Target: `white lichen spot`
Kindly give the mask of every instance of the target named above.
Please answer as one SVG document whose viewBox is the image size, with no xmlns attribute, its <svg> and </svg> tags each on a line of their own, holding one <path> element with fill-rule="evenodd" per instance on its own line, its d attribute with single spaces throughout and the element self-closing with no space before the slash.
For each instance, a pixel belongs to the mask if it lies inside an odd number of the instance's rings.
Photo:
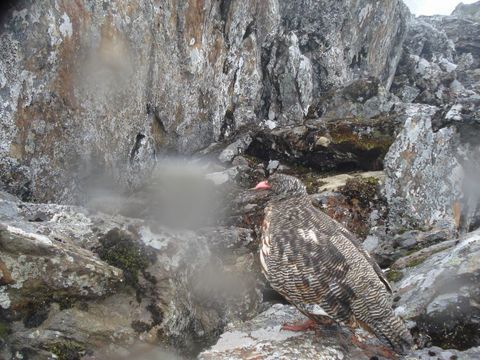
<svg viewBox="0 0 480 360">
<path fill-rule="evenodd" d="M 0 307 L 4 308 L 2 309 L 6 309 L 10 308 L 11 304 L 11 301 L 6 291 L 5 287 L 1 287 L 3 288 L 0 288 Z"/>
<path fill-rule="evenodd" d="M 66 13 L 64 13 L 61 19 L 63 20 L 59 27 L 60 34 L 65 38 L 66 37 L 70 38 L 73 34 L 73 29 L 71 21 L 69 17 Z"/>
<path fill-rule="evenodd" d="M 55 47 L 61 44 L 63 40 L 59 33 L 58 29 L 56 25 L 56 21 L 55 17 L 51 11 L 47 15 L 49 27 L 48 28 L 48 33 L 50 37 L 50 43 L 52 47 Z"/>
<path fill-rule="evenodd" d="M 461 121 L 462 119 L 462 114 L 463 106 L 460 104 L 455 104 L 455 105 L 451 107 L 451 108 L 447 113 L 445 117 L 446 119 L 450 120 Z"/>
<path fill-rule="evenodd" d="M 205 57 L 203 52 L 204 51 L 196 47 L 191 49 L 190 54 L 190 72 L 194 74 L 200 73 L 202 71 L 205 61 Z"/>
<path fill-rule="evenodd" d="M 32 239 L 43 245 L 53 246 L 53 244 L 51 240 L 46 236 L 40 234 L 30 233 L 27 232 L 19 228 L 18 228 L 8 225 L 7 227 L 7 231 L 11 232 L 13 234 L 25 237 L 31 239 Z"/>
<path fill-rule="evenodd" d="M 266 120 L 265 123 L 266 126 L 271 130 L 272 130 L 278 127 L 278 124 L 274 121 L 270 120 Z"/>
<path fill-rule="evenodd" d="M 222 352 L 230 350 L 234 350 L 239 348 L 243 348 L 255 345 L 255 342 L 247 333 L 238 331 L 231 331 L 223 334 L 217 343 L 212 350 L 215 351 Z"/>
</svg>

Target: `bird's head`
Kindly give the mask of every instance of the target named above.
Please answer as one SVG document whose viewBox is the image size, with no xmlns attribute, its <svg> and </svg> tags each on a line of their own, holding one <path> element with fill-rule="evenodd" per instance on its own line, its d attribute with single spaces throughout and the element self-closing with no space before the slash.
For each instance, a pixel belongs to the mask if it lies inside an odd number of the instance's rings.
<svg viewBox="0 0 480 360">
<path fill-rule="evenodd" d="M 306 188 L 302 181 L 292 176 L 277 173 L 277 174 L 272 175 L 266 180 L 261 182 L 256 185 L 255 190 L 268 190 L 277 195 L 297 196 L 306 195 L 307 193 Z"/>
</svg>

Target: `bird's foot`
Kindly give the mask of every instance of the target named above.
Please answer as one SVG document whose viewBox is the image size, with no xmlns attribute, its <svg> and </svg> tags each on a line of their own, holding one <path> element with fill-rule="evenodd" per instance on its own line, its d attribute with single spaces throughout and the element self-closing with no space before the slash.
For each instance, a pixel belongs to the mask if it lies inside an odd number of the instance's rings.
<svg viewBox="0 0 480 360">
<path fill-rule="evenodd" d="M 302 331 L 315 330 L 317 325 L 315 321 L 314 321 L 310 319 L 309 320 L 292 324 L 283 324 L 281 330 L 293 331 L 295 332 Z"/>
<path fill-rule="evenodd" d="M 371 358 L 379 357 L 394 360 L 398 359 L 397 354 L 387 346 L 375 345 L 366 345 L 353 334 L 352 333 L 351 340 L 352 344 L 353 344 L 360 348 Z"/>
<path fill-rule="evenodd" d="M 327 316 L 319 316 L 317 317 L 316 318 L 316 323 L 323 326 L 331 326 L 336 324 L 336 322 L 331 318 Z"/>
</svg>

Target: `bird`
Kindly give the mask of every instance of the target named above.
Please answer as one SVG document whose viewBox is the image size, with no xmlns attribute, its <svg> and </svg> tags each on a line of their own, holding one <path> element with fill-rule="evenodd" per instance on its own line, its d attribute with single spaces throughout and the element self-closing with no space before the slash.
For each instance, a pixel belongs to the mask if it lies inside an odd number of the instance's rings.
<svg viewBox="0 0 480 360">
<path fill-rule="evenodd" d="M 285 174 L 275 173 L 266 180 L 257 184 L 254 189 L 268 191 L 272 195 L 265 208 L 261 232 L 260 261 L 263 272 L 272 288 L 282 295 L 308 317 L 309 321 L 302 325 L 283 325 L 286 330 L 304 330 L 314 323 L 324 324 L 326 320 L 353 328 L 360 326 L 372 333 L 391 350 L 404 355 L 413 345 L 412 337 L 403 320 L 395 315 L 392 307 L 393 291 L 383 272 L 355 236 L 338 222 L 314 206 L 309 197 L 305 186 L 298 178 Z"/>
</svg>

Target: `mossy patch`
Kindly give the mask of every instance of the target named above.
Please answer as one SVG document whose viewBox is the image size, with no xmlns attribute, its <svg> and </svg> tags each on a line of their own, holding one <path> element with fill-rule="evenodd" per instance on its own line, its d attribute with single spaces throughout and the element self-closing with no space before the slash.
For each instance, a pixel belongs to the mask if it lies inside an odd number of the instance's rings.
<svg viewBox="0 0 480 360">
<path fill-rule="evenodd" d="M 374 201 L 377 196 L 378 179 L 374 177 L 360 177 L 347 180 L 345 186 L 340 188 L 340 193 L 341 193 L 348 198 L 352 199 L 356 199 L 361 205 L 365 206 Z"/>
<path fill-rule="evenodd" d="M 73 341 L 63 341 L 57 343 L 51 344 L 46 347 L 47 350 L 56 355 L 59 360 L 80 360 L 82 356 L 83 356 L 85 352 L 85 348 L 81 345 Z"/>
<path fill-rule="evenodd" d="M 350 147 L 363 151 L 370 151 L 377 150 L 382 157 L 387 153 L 394 140 L 393 130 L 387 126 L 383 129 L 380 125 L 383 121 L 380 119 L 375 120 L 351 119 L 343 121 L 338 121 L 329 127 L 329 134 L 334 144 L 341 145 L 347 145 Z"/>
<path fill-rule="evenodd" d="M 319 176 L 315 174 L 310 172 L 305 174 L 301 176 L 300 177 L 306 187 L 308 194 L 312 194 L 316 193 L 321 186 L 326 184 Z"/>
<path fill-rule="evenodd" d="M 414 259 L 413 259 L 406 264 L 406 267 L 412 268 L 410 267 L 415 267 L 423 263 L 426 259 L 426 257 L 419 257 Z"/>
<path fill-rule="evenodd" d="M 123 270 L 126 283 L 138 290 L 138 277 L 139 273 L 144 271 L 148 267 L 150 262 L 147 251 L 126 232 L 116 228 L 111 230 L 103 237 L 100 240 L 101 247 L 99 248 L 98 253 L 101 259 L 111 265 L 119 268 Z"/>
<path fill-rule="evenodd" d="M 0 338 L 4 339 L 10 332 L 10 328 L 8 323 L 4 321 L 0 321 Z"/>
<path fill-rule="evenodd" d="M 401 280 L 404 276 L 404 274 L 400 271 L 392 270 L 390 270 L 386 272 L 386 278 L 391 282 L 397 282 Z"/>
</svg>

